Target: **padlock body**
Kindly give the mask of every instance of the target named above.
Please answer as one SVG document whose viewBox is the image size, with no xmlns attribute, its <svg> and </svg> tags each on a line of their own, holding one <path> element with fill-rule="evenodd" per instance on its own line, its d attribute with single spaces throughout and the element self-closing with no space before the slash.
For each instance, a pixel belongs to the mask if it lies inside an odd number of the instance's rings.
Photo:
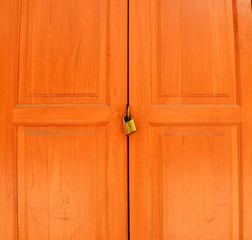
<svg viewBox="0 0 252 240">
<path fill-rule="evenodd" d="M 128 135 L 136 131 L 136 128 L 135 123 L 133 119 L 130 119 L 130 120 L 124 123 L 123 126 L 125 131 L 125 135 Z"/>
</svg>

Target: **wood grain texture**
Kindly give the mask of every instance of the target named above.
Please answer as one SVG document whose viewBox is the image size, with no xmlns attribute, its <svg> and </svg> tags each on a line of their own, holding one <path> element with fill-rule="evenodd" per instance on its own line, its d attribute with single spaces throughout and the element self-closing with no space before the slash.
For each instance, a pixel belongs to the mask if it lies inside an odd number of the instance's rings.
<svg viewBox="0 0 252 240">
<path fill-rule="evenodd" d="M 107 82 L 109 79 L 110 65 L 108 65 L 110 32 L 109 23 L 109 19 L 112 10 L 107 2 L 102 0 L 93 1 L 89 0 L 84 1 L 78 0 L 69 1 L 65 0 L 59 2 L 47 0 L 43 1 L 33 0 L 34 1 L 24 0 L 21 7 L 20 54 L 19 93 L 19 102 L 24 103 L 105 103 L 107 96 Z"/>
<path fill-rule="evenodd" d="M 128 202 L 127 169 L 127 141 L 123 132 L 121 120 L 124 113 L 127 100 L 127 29 L 127 0 L 112 0 L 106 1 L 108 4 L 108 9 L 112 9 L 109 16 L 109 26 L 108 31 L 110 34 L 106 41 L 109 47 L 108 55 L 109 57 L 108 67 L 111 69 L 107 73 L 109 77 L 108 86 L 108 97 L 107 101 L 110 108 L 110 122 L 107 129 L 108 133 L 107 140 L 109 144 L 107 148 L 107 183 L 108 195 L 107 204 L 109 214 L 108 217 L 108 239 L 116 240 L 120 239 L 124 240 L 128 239 Z"/>
<path fill-rule="evenodd" d="M 238 26 L 240 53 L 239 51 L 240 64 L 241 88 L 242 110 L 243 115 L 243 119 L 241 139 L 242 147 L 241 145 L 242 153 L 242 220 L 242 226 L 243 224 L 242 232 L 243 240 L 248 240 L 252 239 L 252 227 L 251 229 L 252 221 L 252 167 L 252 103 L 251 98 L 252 80 L 252 70 L 251 66 L 252 62 L 252 23 L 251 0 L 242 0 L 237 2 Z"/>
<path fill-rule="evenodd" d="M 121 120 L 127 100 L 127 0 L 95 1 L 38 1 L 23 1 L 21 13 L 21 29 L 19 85 L 19 103 L 13 109 L 13 122 L 20 128 L 18 145 L 19 153 L 19 196 L 19 232 L 21 239 L 41 239 L 40 236 L 46 239 L 119 239 L 126 240 L 128 236 L 127 189 L 127 140 L 124 135 Z M 96 138 L 77 133 L 82 132 L 86 129 L 106 129 Z M 24 134 L 25 129 L 20 125 L 39 130 L 32 135 Z M 56 167 L 62 160 L 65 169 L 60 177 Z M 23 172 L 28 150 L 30 153 L 27 167 L 32 171 Z M 59 181 L 65 184 L 64 195 L 58 192 Z M 58 125 L 61 125 L 62 131 L 54 130 L 52 134 L 46 130 Z M 39 170 L 41 168 L 41 175 L 32 180 Z M 75 130 L 68 130 L 66 125 L 71 125 Z M 41 132 L 41 126 L 48 126 Z M 50 168 L 45 167 L 46 162 Z M 49 213 L 44 211 L 49 208 Z"/>
<path fill-rule="evenodd" d="M 149 1 L 150 35 L 151 61 L 152 97 L 153 103 L 168 104 L 185 103 L 236 103 L 236 80 L 235 39 L 234 24 L 237 20 L 233 13 L 233 2 L 229 0 L 218 1 L 218 0 L 203 2 L 201 0 L 191 1 L 192 0 L 178 1 L 159 0 L 157 1 Z"/>
<path fill-rule="evenodd" d="M 151 222 L 152 218 L 151 189 L 151 161 L 150 152 L 151 140 L 149 137 L 149 129 L 146 114 L 151 103 L 150 94 L 151 87 L 150 44 L 150 30 L 149 5 L 150 1 L 140 0 L 136 1 L 130 1 L 129 8 L 129 51 L 129 101 L 132 106 L 131 111 L 136 123 L 137 129 L 137 133 L 130 136 L 129 151 L 129 168 L 130 204 L 130 240 L 148 240 L 152 239 Z"/>
<path fill-rule="evenodd" d="M 107 206 L 107 160 L 106 148 L 107 144 L 106 139 L 107 131 L 106 126 L 101 126 L 91 127 L 27 127 L 18 129 L 18 181 L 19 239 L 26 239 L 108 239 L 107 234 L 107 221 L 108 217 Z"/>
<path fill-rule="evenodd" d="M 167 127 L 155 127 L 151 128 L 151 141 L 152 190 L 152 239 L 181 239 L 185 238 L 198 240 L 205 239 L 239 239 L 239 230 L 240 226 L 239 209 L 239 168 L 238 146 L 237 137 L 238 132 L 236 126 L 220 126 L 216 127 L 208 126 L 171 126 Z"/>
<path fill-rule="evenodd" d="M 18 1 L 11 0 L 9 1 L 0 1 L 0 47 L 0 88 L 1 92 L 0 97 L 0 101 L 1 105 L 0 110 L 0 185 L 0 239 L 9 240 L 16 239 L 16 216 L 15 191 L 15 176 L 14 178 L 15 169 L 14 160 L 15 154 L 14 150 L 15 146 L 15 130 L 12 125 L 12 108 L 16 103 L 16 96 L 15 83 L 17 79 L 17 72 L 18 32 Z"/>
<path fill-rule="evenodd" d="M 40 239 L 97 239 L 124 240 L 128 239 L 127 170 L 127 140 L 123 132 L 121 118 L 124 113 L 127 100 L 127 0 L 93 1 L 49 1 L 27 0 L 19 2 L 10 1 L 0 4 L 3 12 L 3 27 L 1 33 L 1 99 L 1 124 L 0 151 L 1 181 L 0 185 L 1 203 L 0 238 L 8 240 Z M 18 29 L 19 16 L 21 21 Z"/>
<path fill-rule="evenodd" d="M 14 107 L 13 112 L 13 122 L 16 124 L 94 124 L 92 123 L 101 124 L 107 124 L 110 120 L 110 107 L 105 104 L 72 104 L 59 104 L 57 105 L 53 104 L 47 105 L 49 104 L 39 105 L 34 104 L 26 105 L 21 105 L 19 104 Z"/>
<path fill-rule="evenodd" d="M 240 105 L 151 105 L 148 111 L 147 116 L 149 120 L 149 123 L 155 123 L 159 124 L 172 123 L 210 123 L 214 124 L 219 123 L 241 123 L 242 119 L 242 114 Z"/>
<path fill-rule="evenodd" d="M 238 51 L 242 47 L 238 45 L 239 33 L 237 26 L 236 1 L 230 1 L 165 1 L 138 0 L 130 2 L 130 30 L 129 41 L 130 105 L 132 105 L 132 113 L 138 128 L 138 132 L 130 137 L 129 155 L 130 163 L 130 227 L 132 240 L 205 239 L 211 239 L 242 240 L 242 231 L 249 233 L 248 223 L 251 218 L 250 213 L 247 214 L 247 225 L 242 225 L 241 201 L 242 181 L 240 165 L 243 161 L 241 151 L 242 147 L 240 126 L 243 122 L 243 107 L 241 103 L 239 66 L 240 62 Z M 247 208 L 250 199 L 247 194 Z M 247 175 L 246 179 L 251 182 Z"/>
</svg>

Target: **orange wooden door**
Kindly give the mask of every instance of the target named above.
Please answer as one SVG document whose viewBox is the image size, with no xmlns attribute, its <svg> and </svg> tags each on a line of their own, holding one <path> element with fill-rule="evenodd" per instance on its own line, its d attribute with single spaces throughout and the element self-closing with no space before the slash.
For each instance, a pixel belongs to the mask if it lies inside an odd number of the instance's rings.
<svg viewBox="0 0 252 240">
<path fill-rule="evenodd" d="M 1 104 L 0 165 L 1 172 L 0 187 L 1 198 L 0 211 L 0 239 L 5 240 L 78 240 L 82 239 L 95 240 L 126 240 L 128 235 L 127 216 L 127 140 L 124 136 L 121 121 L 127 101 L 127 0 L 84 0 L 42 0 L 11 0 L 0 2 L 1 16 L 1 93 L 0 100 Z"/>
<path fill-rule="evenodd" d="M 132 112 L 138 127 L 138 132 L 130 137 L 129 153 L 130 195 L 130 224 L 131 240 L 242 240 L 252 240 L 252 232 L 252 106 L 251 102 L 252 76 L 252 17 L 250 0 L 181 0 L 139 0 L 130 2 L 129 52 L 129 90 Z"/>
</svg>

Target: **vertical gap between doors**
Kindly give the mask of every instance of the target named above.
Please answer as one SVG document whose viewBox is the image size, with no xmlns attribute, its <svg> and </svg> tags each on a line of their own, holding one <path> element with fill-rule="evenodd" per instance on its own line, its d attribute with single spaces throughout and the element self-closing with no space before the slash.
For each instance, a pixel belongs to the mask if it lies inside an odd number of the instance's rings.
<svg viewBox="0 0 252 240">
<path fill-rule="evenodd" d="M 129 168 L 130 164 L 129 159 L 129 136 L 127 136 L 127 186 L 128 200 L 127 198 L 128 206 L 128 240 L 130 240 L 130 179 Z M 131 0 L 127 0 L 127 105 L 131 104 L 130 103 L 129 98 L 129 1 Z"/>
</svg>

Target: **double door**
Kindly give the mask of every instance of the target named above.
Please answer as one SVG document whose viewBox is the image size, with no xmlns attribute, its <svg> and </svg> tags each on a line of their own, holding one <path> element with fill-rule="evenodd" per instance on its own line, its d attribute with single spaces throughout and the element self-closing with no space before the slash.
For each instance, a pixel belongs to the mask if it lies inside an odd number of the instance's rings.
<svg viewBox="0 0 252 240">
<path fill-rule="evenodd" d="M 251 102 L 252 24 L 251 4 L 249 0 L 95 0 L 21 0 L 11 0 L 0 3 L 2 19 L 0 70 L 1 81 L 0 160 L 0 189 L 1 197 L 0 240 L 78 240 L 82 239 L 117 240 L 252 240 L 252 206 L 252 106 Z M 122 120 L 126 104 L 131 104 L 131 111 L 137 126 L 137 132 L 127 137 L 123 133 Z"/>
</svg>

